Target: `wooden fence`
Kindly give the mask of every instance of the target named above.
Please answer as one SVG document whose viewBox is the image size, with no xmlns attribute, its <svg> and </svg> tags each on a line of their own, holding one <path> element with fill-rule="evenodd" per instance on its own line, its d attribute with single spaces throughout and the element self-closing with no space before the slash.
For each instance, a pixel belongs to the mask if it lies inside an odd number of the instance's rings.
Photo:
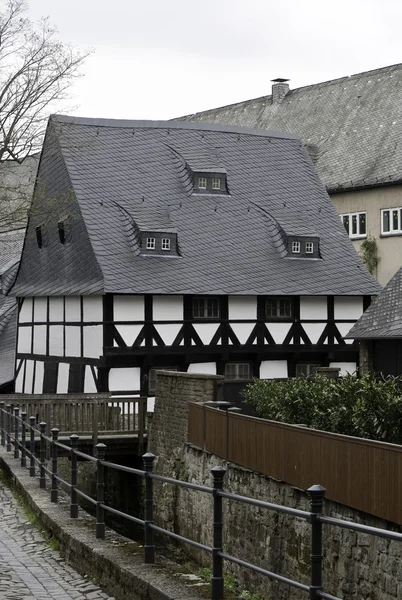
<svg viewBox="0 0 402 600">
<path fill-rule="evenodd" d="M 228 461 L 282 481 L 304 490 L 315 484 L 323 485 L 327 490 L 327 499 L 402 525 L 402 446 L 320 431 L 219 410 L 190 402 L 188 418 L 188 442 L 200 447 Z"/>
<path fill-rule="evenodd" d="M 146 428 L 147 397 L 128 398 L 124 397 L 113 398 L 108 394 L 70 394 L 68 395 L 0 395 L 0 400 L 27 413 L 27 417 L 35 416 L 37 424 L 42 421 L 57 427 L 60 431 L 60 436 L 73 433 L 83 436 L 91 436 L 96 444 L 99 435 L 119 435 L 126 434 L 137 435 L 142 444 Z"/>
</svg>

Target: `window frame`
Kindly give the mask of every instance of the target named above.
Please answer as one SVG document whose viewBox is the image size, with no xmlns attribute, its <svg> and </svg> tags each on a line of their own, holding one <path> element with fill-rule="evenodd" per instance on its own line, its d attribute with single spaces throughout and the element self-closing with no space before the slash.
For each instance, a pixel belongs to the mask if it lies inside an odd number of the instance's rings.
<svg viewBox="0 0 402 600">
<path fill-rule="evenodd" d="M 162 236 L 161 241 L 161 251 L 170 251 L 171 249 L 171 242 L 170 238 L 163 238 Z"/>
<path fill-rule="evenodd" d="M 220 319 L 221 315 L 221 302 L 219 297 L 215 296 L 197 296 L 193 297 L 191 307 L 192 305 L 192 318 L 198 320 L 215 320 Z M 208 315 L 208 302 L 216 302 L 217 314 L 212 315 Z M 204 302 L 203 311 L 195 310 L 195 306 L 197 302 Z M 197 312 L 203 312 L 203 315 L 199 314 L 194 314 Z M 214 310 L 211 311 L 214 312 Z"/>
<path fill-rule="evenodd" d="M 207 177 L 203 176 L 198 176 L 198 189 L 206 190 L 207 189 L 208 179 Z M 201 181 L 205 182 L 205 185 L 201 185 Z"/>
<path fill-rule="evenodd" d="M 300 254 L 301 250 L 301 245 L 300 241 L 292 241 L 292 254 Z"/>
<path fill-rule="evenodd" d="M 367 211 L 355 211 L 348 213 L 342 213 L 338 216 L 340 216 L 341 222 L 345 229 L 350 239 L 362 239 L 367 238 Z M 361 234 L 361 225 L 360 216 L 364 216 L 364 226 L 365 232 Z M 356 233 L 353 233 L 353 218 L 356 218 Z M 348 228 L 346 228 L 345 221 L 346 217 L 348 220 Z"/>
<path fill-rule="evenodd" d="M 305 253 L 308 254 L 314 254 L 314 242 L 309 241 L 305 243 Z"/>
<path fill-rule="evenodd" d="M 391 207 L 393 208 L 381 209 L 380 213 L 381 231 L 381 236 L 389 236 L 398 235 L 402 234 L 402 207 Z M 387 231 L 384 230 L 384 215 L 388 213 L 388 218 L 389 230 Z M 396 229 L 393 226 L 393 212 L 396 211 L 397 213 L 398 224 Z"/>
<path fill-rule="evenodd" d="M 311 377 L 315 373 L 317 368 L 321 367 L 321 363 L 315 362 L 297 362 L 295 366 L 295 376 L 298 377 Z M 298 374 L 298 367 L 308 367 L 308 373 L 302 373 Z M 314 368 L 313 372 L 310 368 Z"/>
<path fill-rule="evenodd" d="M 293 311 L 294 313 L 292 298 L 287 296 L 272 296 L 270 297 L 266 297 L 264 303 L 264 319 L 267 320 L 281 320 L 279 321 L 292 320 L 293 318 Z M 268 302 L 275 302 L 276 306 L 275 315 L 268 315 Z M 282 310 L 281 306 L 281 302 L 283 302 L 286 301 L 288 311 L 286 310 L 289 314 L 280 314 Z"/>
<path fill-rule="evenodd" d="M 155 250 L 156 248 L 156 238 L 154 237 L 147 237 L 146 240 L 146 250 Z"/>
<path fill-rule="evenodd" d="M 224 381 L 248 381 L 252 380 L 253 376 L 253 366 L 251 362 L 243 361 L 245 362 L 236 362 L 232 361 L 225 364 L 224 369 Z M 239 368 L 246 366 L 248 370 L 248 377 L 239 377 Z M 236 367 L 235 372 L 236 370 L 235 376 L 229 377 L 227 373 L 227 367 Z"/>
<path fill-rule="evenodd" d="M 221 190 L 221 177 L 214 176 L 213 178 L 212 176 L 211 186 L 212 184 L 212 190 L 216 191 L 217 190 Z M 217 181 L 217 186 L 216 184 Z"/>
</svg>

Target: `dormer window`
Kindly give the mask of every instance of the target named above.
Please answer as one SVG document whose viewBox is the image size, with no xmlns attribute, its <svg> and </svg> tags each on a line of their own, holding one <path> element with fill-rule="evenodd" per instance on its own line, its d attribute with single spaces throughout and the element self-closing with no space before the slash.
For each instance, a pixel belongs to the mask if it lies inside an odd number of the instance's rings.
<svg viewBox="0 0 402 600">
<path fill-rule="evenodd" d="M 306 242 L 305 246 L 305 250 L 306 254 L 313 254 L 314 252 L 314 243 L 312 242 Z"/>
<path fill-rule="evenodd" d="M 213 177 L 212 180 L 212 189 L 215 190 L 220 190 L 221 188 L 221 178 L 219 177 Z"/>
<path fill-rule="evenodd" d="M 216 194 L 228 194 L 227 187 L 226 174 L 223 170 L 217 171 L 208 170 L 204 172 L 193 172 L 193 193 Z"/>
<path fill-rule="evenodd" d="M 161 241 L 161 250 L 164 251 L 169 251 L 171 246 L 171 242 L 170 238 L 162 238 Z"/>
<path fill-rule="evenodd" d="M 287 240 L 288 254 L 287 253 L 288 258 L 307 259 L 317 259 L 321 258 L 319 250 L 319 238 L 316 236 L 311 236 L 295 235 L 293 234 L 288 236 Z"/>
<path fill-rule="evenodd" d="M 198 188 L 201 189 L 207 189 L 207 178 L 205 177 L 199 177 L 198 180 Z"/>
<path fill-rule="evenodd" d="M 295 253 L 300 254 L 300 242 L 296 241 L 293 241 L 292 244 L 292 253 L 297 254 Z"/>
<path fill-rule="evenodd" d="M 153 237 L 147 237 L 146 242 L 146 249 L 149 250 L 155 250 L 156 245 L 155 242 L 155 238 Z"/>
</svg>

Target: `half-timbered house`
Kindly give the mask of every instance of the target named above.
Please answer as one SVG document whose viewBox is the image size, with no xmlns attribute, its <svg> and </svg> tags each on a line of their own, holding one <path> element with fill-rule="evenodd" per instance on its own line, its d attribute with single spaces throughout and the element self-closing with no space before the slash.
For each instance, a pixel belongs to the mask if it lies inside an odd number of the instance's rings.
<svg viewBox="0 0 402 600">
<path fill-rule="evenodd" d="M 358 354 L 356 344 L 342 338 L 380 288 L 359 259 L 298 137 L 291 135 L 234 127 L 191 123 L 120 121 L 53 116 L 48 125 L 20 267 L 12 292 L 19 300 L 16 391 L 25 393 L 99 391 L 153 394 L 155 368 L 223 374 L 229 379 L 270 378 L 307 374 L 319 365 L 355 370 Z"/>
</svg>

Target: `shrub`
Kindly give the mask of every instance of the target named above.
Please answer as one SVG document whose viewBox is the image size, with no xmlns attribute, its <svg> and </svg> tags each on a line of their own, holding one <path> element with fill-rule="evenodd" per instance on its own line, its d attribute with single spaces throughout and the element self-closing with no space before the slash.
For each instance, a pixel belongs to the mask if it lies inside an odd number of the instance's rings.
<svg viewBox="0 0 402 600">
<path fill-rule="evenodd" d="M 258 417 L 272 420 L 305 425 L 309 427 L 326 431 L 402 444 L 402 377 L 377 378 L 372 374 L 367 374 L 361 377 L 349 374 L 338 381 L 317 375 L 311 379 L 299 378 L 284 381 L 268 380 L 255 380 L 246 388 L 244 395 L 246 402 L 252 406 Z"/>
</svg>

